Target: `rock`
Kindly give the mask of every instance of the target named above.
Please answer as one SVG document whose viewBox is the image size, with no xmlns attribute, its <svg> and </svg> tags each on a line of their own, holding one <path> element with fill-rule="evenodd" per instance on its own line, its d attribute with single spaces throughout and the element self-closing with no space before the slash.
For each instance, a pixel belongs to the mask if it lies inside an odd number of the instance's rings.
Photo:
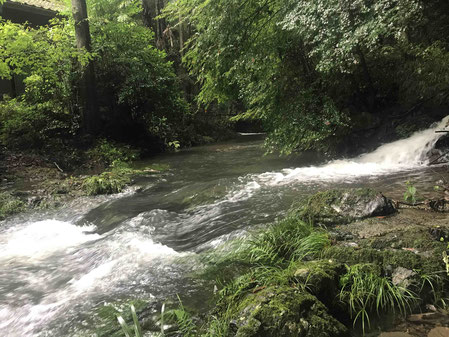
<svg viewBox="0 0 449 337">
<path fill-rule="evenodd" d="M 300 206 L 297 215 L 304 221 L 324 226 L 345 224 L 360 219 L 376 216 L 384 216 L 392 214 L 396 211 L 391 200 L 387 198 L 380 193 L 372 189 L 366 188 L 361 188 L 357 189 L 352 189 L 330 190 L 318 193 L 312 196 Z"/>
<path fill-rule="evenodd" d="M 433 329 L 429 332 L 428 337 L 449 337 L 449 328 L 445 327 L 438 327 Z"/>
<path fill-rule="evenodd" d="M 296 283 L 305 284 L 309 292 L 326 305 L 333 306 L 333 301 L 339 293 L 339 284 L 340 276 L 346 272 L 346 269 L 343 264 L 333 262 L 331 260 L 327 261 L 311 261 L 306 263 L 295 271 L 294 276 Z"/>
<path fill-rule="evenodd" d="M 414 271 L 407 269 L 403 267 L 397 267 L 394 271 L 392 275 L 392 281 L 394 285 L 400 285 L 407 288 L 412 282 L 412 278 L 417 275 Z"/>
<path fill-rule="evenodd" d="M 269 287 L 255 294 L 248 295 L 241 305 L 241 309 L 231 323 L 231 328 L 234 332 L 234 337 L 261 337 L 266 336 L 289 337 L 341 337 L 349 335 L 346 327 L 329 314 L 325 305 L 318 300 L 315 296 L 290 287 Z"/>
<path fill-rule="evenodd" d="M 407 333 L 403 332 L 384 332 L 379 335 L 379 337 L 413 337 L 413 336 Z"/>
</svg>

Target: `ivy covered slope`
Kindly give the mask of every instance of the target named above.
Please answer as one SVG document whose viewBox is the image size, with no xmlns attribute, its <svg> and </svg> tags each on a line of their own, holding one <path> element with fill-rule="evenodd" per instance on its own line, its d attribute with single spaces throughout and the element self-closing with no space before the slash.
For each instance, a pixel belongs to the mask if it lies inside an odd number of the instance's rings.
<svg viewBox="0 0 449 337">
<path fill-rule="evenodd" d="M 187 22 L 196 30 L 186 48 L 184 63 L 202 84 L 198 100 L 203 103 L 233 104 L 241 110 L 233 119 L 261 119 L 269 133 L 266 143 L 269 149 L 279 148 L 285 154 L 299 150 L 316 149 L 324 151 L 341 150 L 348 138 L 376 137 L 376 127 L 387 124 L 400 127 L 395 137 L 401 136 L 401 127 L 415 129 L 420 126 L 417 119 L 425 119 L 427 123 L 447 114 L 449 101 L 448 81 L 449 75 L 449 4 L 443 0 L 324 1 L 256 0 L 241 1 L 237 0 L 181 0 L 169 3 L 165 14 L 174 22 Z M 412 116 L 411 126 L 402 118 Z M 435 115 L 425 115 L 437 110 Z"/>
</svg>

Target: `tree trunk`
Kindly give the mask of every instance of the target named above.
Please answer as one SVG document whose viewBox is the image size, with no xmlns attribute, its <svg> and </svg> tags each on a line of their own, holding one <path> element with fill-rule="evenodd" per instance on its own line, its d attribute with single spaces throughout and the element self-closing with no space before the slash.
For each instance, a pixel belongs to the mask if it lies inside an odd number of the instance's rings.
<svg viewBox="0 0 449 337">
<path fill-rule="evenodd" d="M 83 68 L 80 86 L 81 101 L 83 106 L 82 110 L 83 130 L 85 134 L 94 135 L 98 130 L 99 124 L 99 120 L 96 90 L 95 70 L 93 62 L 91 61 Z M 82 50 L 91 51 L 91 39 L 87 11 L 86 0 L 72 0 L 72 12 L 75 23 L 75 32 L 77 47 Z"/>
<path fill-rule="evenodd" d="M 183 48 L 184 50 L 184 40 L 183 23 L 182 18 L 179 14 L 179 33 L 180 55 L 182 59 L 184 55 Z"/>
<path fill-rule="evenodd" d="M 362 50 L 358 44 L 356 50 L 356 51 L 360 59 L 361 64 L 364 77 L 368 87 L 368 104 L 370 111 L 374 111 L 374 106 L 376 93 L 371 75 L 367 64 L 365 56 Z"/>
<path fill-rule="evenodd" d="M 11 77 L 10 83 L 11 85 L 11 98 L 16 98 L 17 96 L 17 92 L 15 78 L 14 73 Z"/>
</svg>

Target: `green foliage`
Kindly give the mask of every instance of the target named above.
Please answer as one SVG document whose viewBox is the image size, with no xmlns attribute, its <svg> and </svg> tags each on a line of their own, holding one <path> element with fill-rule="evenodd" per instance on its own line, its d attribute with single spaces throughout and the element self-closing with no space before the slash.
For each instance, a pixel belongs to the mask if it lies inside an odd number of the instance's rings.
<svg viewBox="0 0 449 337">
<path fill-rule="evenodd" d="M 111 172 L 105 172 L 99 175 L 95 175 L 85 179 L 83 183 L 83 188 L 87 194 L 93 196 L 93 195 L 110 194 L 119 193 L 131 182 L 129 177 Z"/>
<path fill-rule="evenodd" d="M 133 161 L 139 158 L 140 154 L 139 150 L 135 149 L 128 145 L 119 144 L 114 142 L 107 141 L 106 139 L 99 139 L 94 147 L 87 152 L 88 157 L 92 160 L 101 163 L 107 167 L 115 162 L 128 162 Z"/>
<path fill-rule="evenodd" d="M 0 78 L 23 80 L 25 91 L 17 96 L 0 103 L 0 138 L 7 147 L 41 148 L 45 145 L 50 148 L 53 139 L 70 139 L 79 134 L 81 117 L 78 91 L 84 66 L 91 61 L 95 63 L 102 136 L 128 142 L 152 141 L 154 151 L 163 147 L 175 148 L 189 143 L 189 137 L 193 137 L 189 124 L 192 120 L 188 106 L 181 94 L 173 68 L 163 52 L 151 45 L 153 33 L 142 24 L 139 16 L 142 9 L 139 1 L 107 0 L 88 0 L 92 41 L 92 53 L 78 51 L 75 45 L 73 20 L 63 18 L 51 21 L 50 25 L 34 29 L 27 26 L 0 21 Z"/>
<path fill-rule="evenodd" d="M 177 333 L 180 333 L 184 337 L 193 337 L 197 336 L 197 328 L 195 324 L 190 315 L 185 308 L 181 300 L 178 295 L 179 304 L 178 308 L 170 310 L 163 314 L 164 318 L 169 322 L 175 323 L 178 329 Z"/>
<path fill-rule="evenodd" d="M 330 244 L 328 237 L 326 233 L 317 231 L 311 226 L 303 222 L 293 215 L 271 226 L 268 230 L 264 231 L 258 236 L 249 240 L 247 249 L 245 251 L 248 255 L 248 260 L 250 263 L 274 266 L 288 263 L 293 260 L 296 261 L 310 259 L 318 256 L 323 249 Z"/>
<path fill-rule="evenodd" d="M 0 220 L 2 220 L 8 216 L 18 213 L 24 210 L 25 208 L 25 204 L 18 198 L 6 192 L 0 192 Z"/>
<path fill-rule="evenodd" d="M 410 290 L 399 285 L 394 285 L 390 279 L 380 276 L 380 272 L 375 265 L 360 264 L 352 266 L 347 266 L 347 273 L 341 277 L 340 281 L 341 285 L 341 289 L 339 297 L 341 301 L 349 306 L 349 310 L 354 320 L 354 325 L 360 320 L 363 332 L 366 330 L 366 326 L 370 326 L 370 314 L 375 313 L 386 313 L 398 309 L 400 313 L 405 315 L 407 311 L 411 311 L 412 308 L 417 305 L 418 299 L 416 295 Z"/>
<path fill-rule="evenodd" d="M 33 29 L 6 21 L 0 21 L 0 43 L 2 47 L 0 51 L 0 78 L 9 80 L 13 76 L 24 79 L 25 92 L 16 98 L 8 98 L 0 103 L 0 136 L 3 143 L 10 147 L 41 147 L 52 139 L 72 136 L 79 127 L 79 116 L 74 112 L 73 108 L 76 103 L 74 82 L 79 75 L 78 71 L 73 68 L 74 62 L 86 63 L 91 56 L 86 53 L 79 52 L 73 44 L 73 32 L 64 20 L 53 20 L 50 27 L 44 27 Z"/>
<path fill-rule="evenodd" d="M 406 191 L 404 194 L 404 200 L 413 204 L 417 203 L 416 202 L 416 196 L 417 190 L 415 186 L 409 181 L 407 181 L 406 184 Z"/>
<path fill-rule="evenodd" d="M 246 1 L 232 0 L 182 0 L 168 3 L 165 14 L 175 25 L 179 23 L 179 18 L 195 27 L 196 32 L 188 42 L 183 62 L 202 85 L 198 100 L 202 104 L 216 103 L 239 106 L 235 119 L 258 119 L 263 121 L 268 133 L 267 150 L 280 149 L 283 154 L 310 149 L 332 152 L 351 130 L 361 111 L 380 112 L 395 104 L 412 105 L 427 100 L 437 103 L 447 102 L 449 95 L 446 83 L 449 77 L 448 40 L 448 14 L 448 6 L 444 1 L 398 0 L 365 1 L 313 0 L 309 1 L 253 0 Z"/>
<path fill-rule="evenodd" d="M 82 187 L 86 194 L 91 196 L 95 195 L 121 193 L 126 186 L 131 183 L 131 176 L 139 172 L 131 169 L 127 164 L 119 161 L 115 161 L 111 167 L 110 171 L 103 172 L 99 175 L 94 175 L 85 179 L 82 184 Z"/>
<path fill-rule="evenodd" d="M 188 104 L 183 100 L 172 65 L 166 58 L 165 53 L 155 48 L 150 42 L 154 40 L 153 32 L 143 25 L 136 16 L 141 12 L 141 1 L 105 0 L 91 0 L 90 5 L 90 21 L 93 40 L 93 52 L 96 56 L 96 69 L 100 95 L 104 100 L 100 104 L 113 114 L 106 116 L 109 126 L 109 133 L 123 133 L 123 127 L 128 124 L 142 126 L 142 131 L 161 140 L 164 145 L 177 144 L 184 131 L 186 118 L 188 119 Z"/>
<path fill-rule="evenodd" d="M 125 336 L 126 337 L 133 337 L 131 336 L 138 337 L 143 337 L 142 331 L 138 319 L 135 308 L 132 304 L 131 306 L 131 310 L 133 321 L 133 325 L 134 335 L 131 331 L 131 330 L 126 322 L 123 318 L 122 316 L 118 316 L 117 319 L 120 325 Z"/>
</svg>

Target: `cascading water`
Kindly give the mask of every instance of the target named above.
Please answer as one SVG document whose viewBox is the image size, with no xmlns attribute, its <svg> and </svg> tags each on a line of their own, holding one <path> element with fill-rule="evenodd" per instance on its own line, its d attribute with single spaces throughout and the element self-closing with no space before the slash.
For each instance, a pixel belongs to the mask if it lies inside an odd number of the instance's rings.
<svg viewBox="0 0 449 337">
<path fill-rule="evenodd" d="M 293 201 L 322 187 L 347 186 L 369 186 L 394 190 L 412 176 L 419 176 L 421 181 L 435 181 L 433 173 L 425 169 L 426 155 L 440 137 L 435 130 L 444 128 L 449 121 L 449 116 L 433 128 L 417 133 L 406 139 L 381 146 L 373 152 L 350 160 L 337 160 L 321 166 L 282 169 L 292 165 L 284 158 L 262 156 L 261 141 L 256 140 L 197 148 L 159 159 L 172 167 L 170 172 L 159 177 L 142 178 L 140 191 L 104 199 L 95 199 L 96 206 L 86 207 L 86 203 L 60 210 L 50 217 L 39 213 L 13 218 L 0 224 L 0 336 L 16 337 L 41 336 L 78 336 L 92 331 L 90 315 L 98 306 L 116 299 L 151 298 L 161 301 L 178 293 L 188 297 L 193 302 L 204 303 L 204 285 L 188 278 L 188 273 L 201 266 L 196 263 L 195 256 L 204 249 L 212 248 L 229 239 L 244 234 L 251 226 L 267 223 L 287 210 Z"/>
</svg>

